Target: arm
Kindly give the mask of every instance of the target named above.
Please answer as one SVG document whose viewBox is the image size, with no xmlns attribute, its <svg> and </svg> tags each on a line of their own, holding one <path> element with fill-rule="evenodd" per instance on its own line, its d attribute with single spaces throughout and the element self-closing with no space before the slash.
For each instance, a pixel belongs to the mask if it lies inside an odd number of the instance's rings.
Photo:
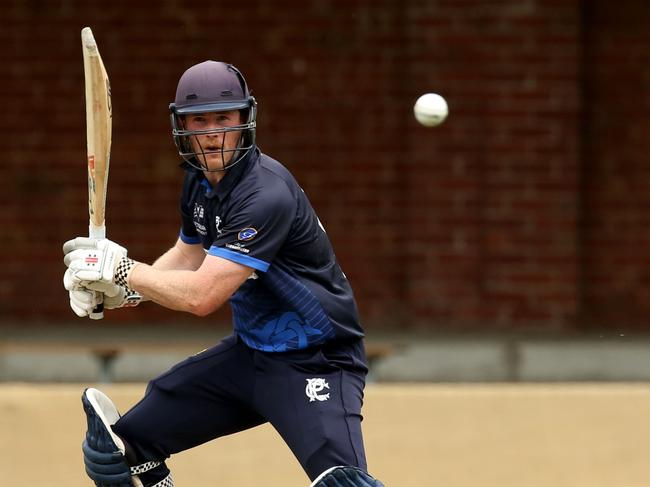
<svg viewBox="0 0 650 487">
<path fill-rule="evenodd" d="M 251 268 L 219 257 L 206 255 L 201 245 L 191 245 L 178 240 L 175 245 L 160 257 L 152 266 L 132 261 L 135 265 L 128 274 L 128 286 L 144 297 L 170 309 L 188 312 L 202 316 L 209 314 L 221 306 L 253 272 Z M 64 243 L 65 264 L 69 267 L 64 278 L 64 284 L 67 290 L 75 290 L 80 287 L 116 296 L 106 291 L 125 290 L 114 282 L 115 265 L 126 258 L 126 250 L 113 242 L 106 240 L 95 240 L 81 237 Z M 104 255 L 100 257 L 100 268 L 95 264 L 85 264 L 87 256 L 96 257 L 107 252 L 110 256 Z M 77 308 L 92 309 L 93 303 L 84 303 Z M 76 313 L 81 316 L 78 310 L 73 307 Z"/>
<path fill-rule="evenodd" d="M 165 307 L 175 310 L 188 312 L 201 316 L 207 315 L 219 308 L 246 280 L 253 272 L 252 268 L 215 256 L 206 256 L 198 269 L 194 270 L 167 270 L 158 268 L 158 261 L 152 266 L 139 263 L 130 271 L 128 283 L 129 287 L 139 292 L 144 296 Z M 163 256 L 166 260 L 168 253 L 174 251 L 174 247 Z"/>
<path fill-rule="evenodd" d="M 203 248 L 200 244 L 186 244 L 179 237 L 174 246 L 167 251 L 154 262 L 153 267 L 160 270 L 171 270 L 175 269 L 180 270 L 197 270 L 203 262 L 206 254 Z"/>
</svg>

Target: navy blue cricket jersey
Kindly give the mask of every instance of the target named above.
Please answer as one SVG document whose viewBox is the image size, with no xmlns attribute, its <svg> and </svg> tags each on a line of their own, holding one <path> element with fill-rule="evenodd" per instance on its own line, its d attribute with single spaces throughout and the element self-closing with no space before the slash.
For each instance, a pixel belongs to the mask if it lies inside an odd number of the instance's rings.
<svg viewBox="0 0 650 487">
<path fill-rule="evenodd" d="M 200 171 L 187 166 L 181 200 L 182 225 L 180 235 L 182 241 L 189 244 L 202 244 L 206 253 L 242 264 L 254 269 L 254 273 L 230 298 L 235 332 L 249 347 L 263 351 L 276 352 L 302 349 L 336 340 L 347 340 L 363 337 L 352 290 L 336 259 L 330 242 L 305 194 L 288 170 L 278 162 L 256 149 L 229 170 L 214 190 Z"/>
</svg>

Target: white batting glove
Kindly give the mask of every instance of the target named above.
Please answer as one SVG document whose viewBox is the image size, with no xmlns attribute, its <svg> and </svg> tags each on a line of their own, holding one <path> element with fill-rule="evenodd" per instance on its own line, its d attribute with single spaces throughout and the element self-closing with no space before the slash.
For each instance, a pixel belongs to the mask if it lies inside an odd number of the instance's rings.
<svg viewBox="0 0 650 487">
<path fill-rule="evenodd" d="M 89 291 L 77 288 L 72 280 L 72 274 L 70 270 L 66 270 L 64 277 L 64 288 L 69 291 L 70 306 L 77 316 L 83 317 L 88 316 L 103 299 L 103 295 L 97 292 Z M 64 256 L 75 250 L 84 248 L 89 249 L 95 248 L 97 239 L 86 237 L 78 237 L 64 243 L 63 250 Z"/>
<path fill-rule="evenodd" d="M 75 250 L 82 249 L 92 249 L 96 248 L 97 243 L 99 239 L 88 237 L 77 237 L 67 241 L 63 245 L 63 250 L 64 256 L 71 252 Z"/>
<path fill-rule="evenodd" d="M 104 308 L 108 309 L 112 309 L 126 307 L 134 307 L 138 305 L 143 299 L 141 295 L 135 291 L 120 286 L 120 292 L 115 296 L 110 297 L 104 296 Z"/>
<path fill-rule="evenodd" d="M 99 293 L 82 287 L 69 290 L 70 302 L 70 306 L 77 316 L 84 317 L 90 315 L 99 303 Z M 119 292 L 114 296 L 108 296 L 104 295 L 103 300 L 104 309 L 112 309 L 124 307 L 132 307 L 136 306 L 142 301 L 142 297 L 135 291 L 128 291 L 119 285 Z"/>
<path fill-rule="evenodd" d="M 63 247 L 65 256 L 63 261 L 68 268 L 64 277 L 64 285 L 68 290 L 82 285 L 88 288 L 90 282 L 94 283 L 93 290 L 102 292 L 109 296 L 114 296 L 119 292 L 115 284 L 127 287 L 129 272 L 137 263 L 127 257 L 127 249 L 107 239 L 96 240 L 79 237 L 65 243 Z"/>
<path fill-rule="evenodd" d="M 114 282 L 92 281 L 83 281 L 79 282 L 75 277 L 75 271 L 72 269 L 67 269 L 63 277 L 64 288 L 69 291 L 77 290 L 81 288 L 87 291 L 92 291 L 110 298 L 111 297 L 119 296 L 121 286 Z"/>
<path fill-rule="evenodd" d="M 69 290 L 70 307 L 78 317 L 86 317 L 94 310 L 98 303 L 97 294 L 96 292 L 86 290 L 82 288 L 78 288 Z"/>
</svg>

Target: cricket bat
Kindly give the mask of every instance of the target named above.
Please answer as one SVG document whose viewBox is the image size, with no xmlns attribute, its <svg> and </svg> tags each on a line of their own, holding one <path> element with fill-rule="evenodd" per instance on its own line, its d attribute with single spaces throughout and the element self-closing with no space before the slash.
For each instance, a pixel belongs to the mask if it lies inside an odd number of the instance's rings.
<svg viewBox="0 0 650 487">
<path fill-rule="evenodd" d="M 111 95 L 109 79 L 92 32 L 91 27 L 84 27 L 81 32 L 84 67 L 86 112 L 87 144 L 88 198 L 89 222 L 89 237 L 94 238 L 106 238 L 105 212 L 112 132 L 112 114 Z M 103 304 L 99 304 L 89 316 L 92 319 L 103 319 Z"/>
</svg>

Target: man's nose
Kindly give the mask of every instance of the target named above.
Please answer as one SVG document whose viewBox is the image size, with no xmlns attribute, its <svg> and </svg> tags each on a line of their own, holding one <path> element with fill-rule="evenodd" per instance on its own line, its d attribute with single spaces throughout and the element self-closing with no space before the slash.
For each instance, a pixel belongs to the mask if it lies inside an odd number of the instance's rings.
<svg viewBox="0 0 650 487">
<path fill-rule="evenodd" d="M 206 129 L 209 130 L 214 130 L 221 129 L 224 127 L 219 122 L 215 121 L 208 123 Z M 221 133 L 210 133 L 209 136 L 216 136 L 221 135 Z"/>
</svg>

